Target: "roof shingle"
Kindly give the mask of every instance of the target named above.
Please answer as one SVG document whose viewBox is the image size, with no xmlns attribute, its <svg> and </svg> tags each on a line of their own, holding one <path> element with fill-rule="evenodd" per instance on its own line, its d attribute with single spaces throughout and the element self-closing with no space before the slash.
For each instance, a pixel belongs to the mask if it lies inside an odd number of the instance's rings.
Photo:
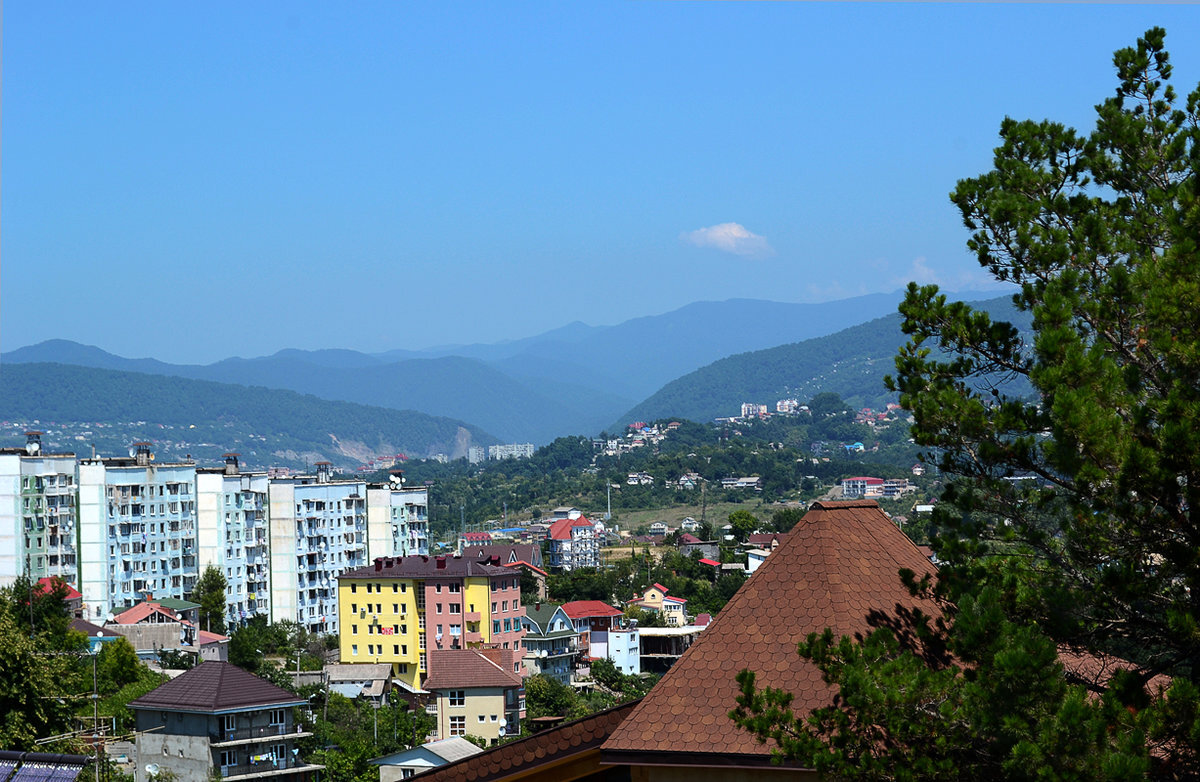
<svg viewBox="0 0 1200 782">
<path fill-rule="evenodd" d="M 303 699 L 230 663 L 217 661 L 203 663 L 130 703 L 133 708 L 216 713 L 255 707 L 298 705 L 305 703 Z"/>
<path fill-rule="evenodd" d="M 899 580 L 899 569 L 909 568 L 919 576 L 935 570 L 914 544 L 886 517 L 874 501 L 817 502 L 732 599 L 699 638 L 604 743 L 604 754 L 669 751 L 675 753 L 767 756 L 771 748 L 736 728 L 727 715 L 739 691 L 734 676 L 744 668 L 757 672 L 759 685 L 785 689 L 795 695 L 792 706 L 799 714 L 829 703 L 833 693 L 815 666 L 796 655 L 797 642 L 829 626 L 839 636 L 869 631 L 868 613 L 875 611 L 892 613 L 897 605 L 918 606 L 928 614 L 937 614 L 934 605 L 916 602 Z"/>
</svg>

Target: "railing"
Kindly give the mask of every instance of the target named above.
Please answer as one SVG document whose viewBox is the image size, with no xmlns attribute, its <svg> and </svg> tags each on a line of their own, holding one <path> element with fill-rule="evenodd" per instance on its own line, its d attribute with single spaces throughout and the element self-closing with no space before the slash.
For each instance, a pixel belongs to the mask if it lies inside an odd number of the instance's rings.
<svg viewBox="0 0 1200 782">
<path fill-rule="evenodd" d="M 220 766 L 220 773 L 223 778 L 228 778 L 251 775 L 261 775 L 282 770 L 309 767 L 315 769 L 320 768 L 294 758 L 285 757 L 280 759 L 266 759 L 255 762 L 246 762 L 230 766 Z"/>
<path fill-rule="evenodd" d="M 259 726 L 215 733 L 209 735 L 213 744 L 226 742 L 259 739 L 270 739 L 285 736 L 296 736 L 304 733 L 301 725 L 288 726 L 281 724 Z"/>
</svg>

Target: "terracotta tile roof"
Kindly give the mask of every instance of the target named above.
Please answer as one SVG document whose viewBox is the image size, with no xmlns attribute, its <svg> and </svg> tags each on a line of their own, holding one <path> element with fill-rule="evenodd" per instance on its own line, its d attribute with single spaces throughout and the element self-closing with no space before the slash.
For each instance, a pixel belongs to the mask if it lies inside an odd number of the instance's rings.
<svg viewBox="0 0 1200 782">
<path fill-rule="evenodd" d="M 504 564 L 503 567 L 512 568 L 523 567 L 531 570 L 544 576 L 548 576 L 548 572 L 524 560 L 519 560 L 511 563 Z"/>
<path fill-rule="evenodd" d="M 703 542 L 696 536 L 686 532 L 681 534 L 678 539 L 681 544 L 693 544 Z"/>
<path fill-rule="evenodd" d="M 230 663 L 213 661 L 203 663 L 130 703 L 131 708 L 214 713 L 256 707 L 302 705 L 305 700 Z"/>
<path fill-rule="evenodd" d="M 567 616 L 573 620 L 577 619 L 595 617 L 612 617 L 624 615 L 621 610 L 601 601 L 595 600 L 582 600 L 580 601 L 573 601 L 563 604 L 562 607 Z"/>
<path fill-rule="evenodd" d="M 477 650 L 473 649 L 452 649 L 438 650 L 434 649 L 428 653 L 429 675 L 423 687 L 427 690 L 490 687 L 509 688 L 522 687 L 522 680 L 520 675 L 507 670 Z"/>
<path fill-rule="evenodd" d="M 571 531 L 573 528 L 586 526 L 591 527 L 592 523 L 584 516 L 580 516 L 574 519 L 565 518 L 554 521 L 550 526 L 548 533 L 548 537 L 559 540 L 569 540 L 571 537 Z"/>
<path fill-rule="evenodd" d="M 869 630 L 867 614 L 875 610 L 892 613 L 898 603 L 909 607 L 915 602 L 901 583 L 897 571 L 906 567 L 921 575 L 935 570 L 914 544 L 890 521 L 873 501 L 817 502 L 761 566 L 604 745 L 605 756 L 667 751 L 682 764 L 703 762 L 704 755 L 756 756 L 764 760 L 771 750 L 734 726 L 726 713 L 735 706 L 737 672 L 748 668 L 758 673 L 758 685 L 778 687 L 794 693 L 793 707 L 800 713 L 828 703 L 833 693 L 815 666 L 798 658 L 796 644 L 810 633 L 831 627 L 836 634 L 853 634 Z M 920 605 L 928 614 L 937 611 L 931 604 Z"/>
<path fill-rule="evenodd" d="M 201 646 L 216 643 L 228 642 L 230 637 L 203 630 L 198 630 L 197 635 L 196 643 Z"/>
<path fill-rule="evenodd" d="M 155 614 L 160 614 L 174 622 L 182 621 L 174 612 L 168 610 L 153 602 L 143 602 L 132 607 L 115 616 L 112 622 L 123 625 L 136 624 Z"/>
<path fill-rule="evenodd" d="M 747 539 L 748 543 L 756 546 L 760 546 L 764 544 L 770 545 L 774 541 L 778 540 L 782 543 L 783 535 L 779 533 L 751 533 Z"/>
<path fill-rule="evenodd" d="M 422 773 L 419 779 L 437 782 L 484 782 L 536 773 L 543 779 L 555 779 L 554 767 L 578 763 L 592 756 L 597 764 L 593 772 L 606 770 L 599 766 L 599 747 L 620 723 L 630 715 L 640 701 L 631 701 L 510 743 L 502 745 L 475 756 Z M 567 778 L 577 778 L 577 773 Z"/>
</svg>

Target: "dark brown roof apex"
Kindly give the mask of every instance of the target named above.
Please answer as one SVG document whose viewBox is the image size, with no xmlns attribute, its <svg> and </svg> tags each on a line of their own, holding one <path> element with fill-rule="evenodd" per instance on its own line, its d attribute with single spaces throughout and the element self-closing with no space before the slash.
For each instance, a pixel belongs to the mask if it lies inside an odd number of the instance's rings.
<svg viewBox="0 0 1200 782">
<path fill-rule="evenodd" d="M 230 663 L 211 660 L 191 669 L 130 703 L 131 707 L 137 709 L 217 713 L 250 709 L 254 707 L 273 707 L 304 704 L 303 699 Z"/>
</svg>

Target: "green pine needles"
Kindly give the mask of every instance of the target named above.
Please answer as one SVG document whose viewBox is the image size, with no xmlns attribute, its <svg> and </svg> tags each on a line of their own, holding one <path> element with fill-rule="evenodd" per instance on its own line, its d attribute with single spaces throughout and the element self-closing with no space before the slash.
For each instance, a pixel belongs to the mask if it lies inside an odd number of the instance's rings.
<svg viewBox="0 0 1200 782">
<path fill-rule="evenodd" d="M 881 629 L 861 641 L 813 635 L 799 648 L 841 692 L 835 704 L 811 714 L 793 714 L 788 694 L 758 689 L 747 671 L 733 719 L 784 755 L 838 779 L 1180 779 L 1200 777 L 1200 401 L 1200 143 L 1200 87 L 1181 102 L 1172 87 L 1164 30 L 1154 29 L 1113 57 L 1119 81 L 1115 94 L 1098 105 L 1096 126 L 1089 134 L 1052 122 L 1004 120 L 991 172 L 960 182 L 951 196 L 971 234 L 968 245 L 989 273 L 1016 286 L 1015 306 L 1033 317 L 1032 336 L 945 297 L 934 287 L 911 284 L 901 310 L 908 339 L 887 382 L 914 416 L 913 436 L 949 479 L 934 517 L 941 578 L 924 589 L 944 606 L 944 618 L 925 625 L 926 641 L 939 638 L 950 656 L 928 655 Z M 1015 387 L 1034 388 L 1033 396 L 1005 392 Z M 1098 660 L 1126 661 L 1100 671 Z"/>
</svg>

